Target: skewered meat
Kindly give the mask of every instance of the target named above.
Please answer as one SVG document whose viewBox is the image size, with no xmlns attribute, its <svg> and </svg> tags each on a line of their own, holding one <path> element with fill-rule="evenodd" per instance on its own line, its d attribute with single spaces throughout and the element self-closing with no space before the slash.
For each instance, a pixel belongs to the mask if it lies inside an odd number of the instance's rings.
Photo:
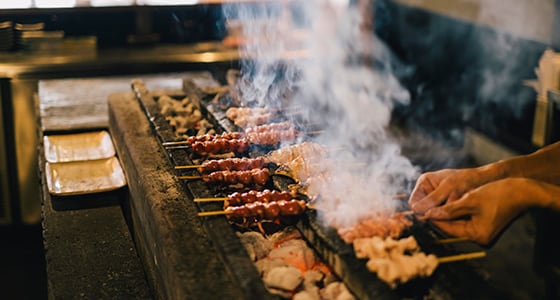
<svg viewBox="0 0 560 300">
<path fill-rule="evenodd" d="M 246 115 L 237 117 L 234 121 L 235 125 L 241 128 L 246 128 L 250 126 L 256 126 L 264 124 L 269 123 L 275 119 L 276 115 L 272 113 L 262 113 L 264 114 L 254 115 Z"/>
<path fill-rule="evenodd" d="M 306 203 L 302 200 L 290 200 L 288 201 L 282 200 L 268 203 L 256 202 L 250 203 L 240 206 L 230 206 L 225 209 L 227 213 L 228 218 L 232 219 L 247 218 L 253 218 L 261 220 L 274 220 L 281 216 L 295 216 L 300 215 L 306 210 Z"/>
<path fill-rule="evenodd" d="M 257 185 L 262 186 L 266 184 L 270 175 L 270 171 L 265 168 L 260 169 L 255 169 L 243 171 L 218 171 L 207 174 L 202 174 L 202 179 L 204 182 L 211 183 L 234 184 L 240 183 L 244 185 Z"/>
<path fill-rule="evenodd" d="M 276 145 L 282 142 L 292 142 L 296 140 L 298 135 L 295 129 L 292 128 L 291 130 L 277 130 L 261 132 L 257 132 L 247 133 L 246 137 L 248 141 L 254 144 L 265 145 Z"/>
<path fill-rule="evenodd" d="M 236 125 L 242 128 L 246 128 L 250 126 L 256 126 L 269 123 L 278 116 L 266 108 L 235 107 L 230 107 L 226 112 L 226 117 L 233 121 L 235 125 Z"/>
<path fill-rule="evenodd" d="M 248 115 L 257 115 L 261 114 L 270 113 L 270 111 L 268 108 L 250 107 L 232 107 L 227 109 L 226 113 L 226 117 L 232 120 Z"/>
<path fill-rule="evenodd" d="M 249 203 L 259 202 L 266 203 L 278 201 L 288 201 L 294 198 L 290 192 L 282 192 L 274 190 L 273 191 L 266 189 L 262 191 L 256 191 L 252 190 L 247 192 L 239 193 L 237 191 L 227 196 L 228 200 L 225 201 L 224 206 L 226 208 L 230 206 L 237 206 Z"/>
<path fill-rule="evenodd" d="M 405 283 L 414 278 L 419 277 L 428 277 L 434 272 L 438 264 L 437 258 L 431 254 L 428 255 L 422 252 L 418 252 L 410 255 L 395 255 L 390 258 L 370 259 L 366 265 L 369 270 L 377 273 L 378 277 L 389 285 L 394 288 L 399 284 Z"/>
<path fill-rule="evenodd" d="M 244 139 L 225 139 L 221 138 L 213 140 L 200 142 L 201 141 L 194 142 L 191 146 L 193 151 L 198 154 L 201 155 L 216 154 L 232 152 L 239 153 L 244 153 L 249 149 L 250 145 L 248 141 Z"/>
<path fill-rule="evenodd" d="M 370 271 L 376 272 L 379 278 L 394 288 L 397 284 L 406 282 L 415 277 L 425 277 L 430 276 L 437 267 L 438 263 L 437 257 L 421 252 L 417 243 L 413 236 L 398 240 L 387 238 L 383 239 L 379 237 L 366 238 L 356 239 L 353 244 L 357 258 L 367 258 L 369 259 L 366 265 Z"/>
<path fill-rule="evenodd" d="M 306 187 L 313 182 L 308 182 L 308 178 L 309 179 L 317 177 L 326 178 L 329 171 L 334 169 L 334 163 L 327 159 L 317 159 L 311 158 L 305 159 L 302 157 L 298 157 L 293 160 L 279 166 L 275 173 L 286 175 L 293 179 L 299 183 L 306 183 L 305 186 Z"/>
<path fill-rule="evenodd" d="M 403 253 L 407 252 L 411 253 L 419 250 L 419 246 L 416 240 L 413 236 L 396 240 L 391 238 L 383 238 L 376 236 L 369 238 L 359 238 L 354 240 L 353 243 L 354 250 L 357 258 L 385 258 L 389 257 L 391 253 Z"/>
<path fill-rule="evenodd" d="M 260 125 L 261 126 L 250 127 L 245 129 L 245 133 L 258 133 L 271 131 L 288 130 L 295 130 L 295 126 L 294 128 L 292 121 L 284 121 L 282 122 L 275 123 Z"/>
<path fill-rule="evenodd" d="M 395 213 L 388 217 L 378 216 L 369 218 L 362 220 L 353 226 L 338 229 L 338 233 L 343 240 L 347 243 L 352 243 L 355 239 L 362 238 L 367 238 L 375 236 L 384 238 L 389 237 L 397 238 L 402 235 L 403 231 L 411 226 L 412 226 L 412 221 L 407 218 L 407 216 L 401 213 Z"/>
<path fill-rule="evenodd" d="M 204 162 L 198 169 L 201 174 L 206 174 L 211 173 L 217 171 L 223 171 L 227 170 L 232 171 L 244 171 L 254 169 L 259 169 L 264 167 L 267 162 L 262 156 L 257 158 L 231 158 L 215 160 L 209 160 Z"/>
<path fill-rule="evenodd" d="M 226 139 L 230 140 L 239 139 L 243 138 L 243 133 L 237 132 L 225 132 L 223 133 L 218 135 L 214 134 L 208 134 L 196 136 L 190 136 L 187 140 L 188 144 L 192 144 L 196 142 L 203 142 L 215 140 L 220 139 Z"/>
<path fill-rule="evenodd" d="M 299 157 L 306 159 L 314 159 L 318 160 L 322 157 L 326 157 L 327 153 L 327 149 L 323 146 L 319 144 L 310 142 L 303 142 L 303 143 L 281 148 L 277 150 L 271 152 L 266 156 L 270 161 L 275 163 L 281 165 L 285 164 Z"/>
<path fill-rule="evenodd" d="M 167 95 L 163 95 L 158 98 L 157 103 L 161 113 L 165 118 L 178 136 L 185 135 L 188 129 L 194 129 L 198 130 L 197 135 L 208 133 L 214 133 L 213 125 L 205 119 L 200 109 L 200 103 L 188 97 L 181 100 L 173 98 Z"/>
<path fill-rule="evenodd" d="M 194 152 L 201 155 L 226 153 L 229 152 L 242 153 L 248 150 L 250 144 L 271 145 L 276 145 L 283 141 L 289 142 L 294 141 L 297 137 L 297 131 L 284 130 L 282 131 L 272 131 L 257 133 L 250 133 L 245 136 L 241 133 L 226 133 L 215 136 L 208 135 L 204 136 L 190 137 L 186 142 L 191 143 L 191 147 Z"/>
</svg>

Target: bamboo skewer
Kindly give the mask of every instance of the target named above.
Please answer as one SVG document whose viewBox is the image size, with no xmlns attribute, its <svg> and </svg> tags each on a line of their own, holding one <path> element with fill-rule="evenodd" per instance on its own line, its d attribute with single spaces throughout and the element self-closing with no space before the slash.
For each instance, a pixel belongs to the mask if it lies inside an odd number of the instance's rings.
<svg viewBox="0 0 560 300">
<path fill-rule="evenodd" d="M 191 144 L 187 141 L 175 141 L 173 142 L 164 142 L 163 141 L 162 146 L 166 147 L 175 146 L 187 146 Z"/>
<path fill-rule="evenodd" d="M 212 216 L 225 215 L 233 213 L 230 211 L 209 211 L 207 212 L 199 212 L 198 215 L 200 217 L 207 217 Z"/>
<path fill-rule="evenodd" d="M 447 256 L 442 257 L 438 257 L 438 261 L 440 264 L 442 263 L 457 262 L 455 261 L 467 260 L 485 257 L 487 252 L 483 251 L 478 251 L 480 252 L 475 252 L 462 254 Z"/>
<path fill-rule="evenodd" d="M 210 197 L 208 198 L 194 198 L 193 201 L 197 203 L 212 202 L 216 202 L 225 201 L 229 199 L 226 197 Z"/>
<path fill-rule="evenodd" d="M 175 141 L 171 142 L 163 142 L 162 145 L 164 147 L 185 146 L 189 146 L 193 143 L 186 141 Z M 306 135 L 319 135 L 323 133 L 323 131 L 319 130 L 315 131 L 296 131 L 296 134 L 299 135 L 303 134 Z"/>
<path fill-rule="evenodd" d="M 181 176 L 177 176 L 178 179 L 183 180 L 193 180 L 202 179 L 202 176 L 198 175 L 185 175 Z"/>
<path fill-rule="evenodd" d="M 307 131 L 309 132 L 302 131 L 298 131 L 298 133 L 302 133 L 306 135 L 319 135 L 325 132 L 321 130 L 316 130 L 318 131 Z"/>
<path fill-rule="evenodd" d="M 193 202 L 199 203 L 210 202 L 215 202 L 224 201 L 228 200 L 228 197 L 208 197 L 204 198 L 195 198 L 194 197 Z M 407 210 L 409 211 L 403 211 L 399 213 L 401 213 L 405 215 L 412 215 L 416 214 L 411 210 Z M 190 176 L 193 177 L 197 177 L 195 176 Z M 439 240 L 442 241 L 446 241 L 444 240 Z M 311 207 L 307 206 L 310 208 L 313 208 Z"/>
<path fill-rule="evenodd" d="M 442 239 L 435 241 L 435 244 L 447 244 L 460 242 L 469 241 L 469 239 L 464 237 L 459 237 L 455 238 L 452 238 Z"/>
<path fill-rule="evenodd" d="M 408 194 L 406 193 L 399 193 L 394 195 L 393 194 L 393 199 L 404 199 L 408 197 Z"/>
<path fill-rule="evenodd" d="M 174 169 L 178 170 L 183 169 L 196 169 L 200 167 L 202 167 L 202 165 L 177 165 L 179 166 L 174 166 Z"/>
</svg>

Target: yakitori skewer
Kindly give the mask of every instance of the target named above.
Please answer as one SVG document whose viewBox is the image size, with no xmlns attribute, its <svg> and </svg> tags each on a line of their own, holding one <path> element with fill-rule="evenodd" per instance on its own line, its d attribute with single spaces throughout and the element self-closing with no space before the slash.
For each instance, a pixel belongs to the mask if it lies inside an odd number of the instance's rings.
<svg viewBox="0 0 560 300">
<path fill-rule="evenodd" d="M 227 170 L 223 171 L 218 171 L 210 173 L 206 173 L 201 175 L 197 175 L 191 176 L 192 175 L 179 176 L 176 178 L 184 180 L 193 180 L 202 179 L 204 182 L 211 183 L 236 184 L 239 183 L 246 185 L 256 184 L 257 185 L 265 185 L 268 180 L 270 176 L 270 171 L 266 168 L 259 169 L 254 169 L 242 171 L 231 171 Z"/>
<path fill-rule="evenodd" d="M 264 157 L 250 158 L 245 157 L 241 158 L 234 157 L 232 158 L 209 160 L 205 161 L 204 163 L 199 165 L 185 166 L 175 166 L 175 169 L 192 169 L 196 168 L 201 173 L 209 173 L 217 171 L 224 171 L 228 170 L 233 171 L 242 171 L 259 168 L 263 168 L 268 162 Z"/>
<path fill-rule="evenodd" d="M 281 142 L 292 142 L 302 135 L 317 135 L 322 133 L 322 131 L 298 131 L 293 128 L 288 129 L 273 130 L 258 132 L 238 133 L 240 132 L 230 133 L 226 133 L 218 135 L 205 135 L 189 137 L 186 141 L 165 142 L 161 144 L 165 147 L 178 147 L 182 146 L 192 148 L 194 152 L 199 152 L 201 146 L 204 151 L 211 153 L 216 153 L 225 145 L 245 143 L 247 144 L 264 145 L 276 145 Z M 234 148 L 233 150 L 227 150 L 230 152 L 235 152 Z M 208 150 L 207 148 L 215 149 L 213 150 Z"/>
<path fill-rule="evenodd" d="M 435 241 L 435 244 L 446 244 L 462 242 L 469 241 L 469 239 L 464 237 L 457 237 L 453 238 L 442 239 Z"/>
<path fill-rule="evenodd" d="M 224 207 L 235 205 L 241 205 L 249 203 L 258 202 L 266 203 L 271 202 L 284 200 L 287 201 L 292 200 L 296 198 L 292 193 L 284 191 L 279 191 L 266 189 L 262 191 L 257 191 L 253 190 L 245 192 L 235 192 L 230 194 L 226 197 L 202 198 L 195 198 L 194 201 L 198 203 L 205 202 L 215 202 L 224 201 L 225 203 Z"/>
<path fill-rule="evenodd" d="M 484 251 L 480 251 L 478 252 L 466 253 L 462 254 L 446 256 L 442 257 L 438 257 L 438 261 L 441 265 L 441 263 L 446 263 L 472 259 L 481 258 L 486 256 L 486 252 Z"/>
<path fill-rule="evenodd" d="M 228 197 L 198 197 L 193 199 L 193 201 L 197 203 L 212 202 L 217 202 L 226 201 L 230 199 L 230 195 L 226 196 Z M 456 242 L 463 241 L 466 239 L 457 238 L 453 239 L 440 240 L 442 244 L 445 243 L 451 243 Z M 415 213 L 414 211 L 410 210 L 406 211 L 398 212 L 405 215 L 414 215 Z M 294 193 L 290 192 L 283 192 L 281 193 L 286 193 L 291 195 Z M 200 176 L 196 176 L 197 180 Z"/>
<path fill-rule="evenodd" d="M 232 218 L 253 218 L 265 220 L 274 220 L 281 216 L 294 216 L 301 215 L 306 209 L 306 202 L 303 200 L 291 199 L 293 200 L 284 200 L 269 202 L 270 203 L 256 202 L 250 203 L 238 206 L 230 206 L 224 209 L 224 210 L 208 212 L 199 212 L 198 216 L 204 217 L 222 215 L 228 215 Z"/>
</svg>

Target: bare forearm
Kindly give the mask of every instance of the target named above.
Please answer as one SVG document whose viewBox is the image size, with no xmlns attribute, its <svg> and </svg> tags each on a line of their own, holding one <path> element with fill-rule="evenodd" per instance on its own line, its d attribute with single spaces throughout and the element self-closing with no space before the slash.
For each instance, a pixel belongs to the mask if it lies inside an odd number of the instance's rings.
<svg viewBox="0 0 560 300">
<path fill-rule="evenodd" d="M 539 182 L 534 179 L 533 184 L 534 188 L 529 191 L 527 191 L 533 195 L 527 195 L 532 198 L 531 202 L 531 206 L 536 207 L 544 208 L 554 210 L 560 212 L 560 186 L 544 182 Z"/>
<path fill-rule="evenodd" d="M 494 179 L 500 179 L 508 177 L 521 177 L 528 178 L 553 184 L 560 185 L 560 142 L 559 142 L 543 148 L 533 153 L 504 160 L 486 166 L 496 178 Z"/>
</svg>

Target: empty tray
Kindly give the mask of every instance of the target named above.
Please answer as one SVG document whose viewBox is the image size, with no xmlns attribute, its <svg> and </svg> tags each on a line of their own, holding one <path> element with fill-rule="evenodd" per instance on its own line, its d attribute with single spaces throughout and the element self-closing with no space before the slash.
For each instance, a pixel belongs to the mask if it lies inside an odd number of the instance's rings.
<svg viewBox="0 0 560 300">
<path fill-rule="evenodd" d="M 51 163 L 47 162 L 45 169 L 48 189 L 51 194 L 59 196 L 85 194 L 102 192 L 114 190 L 122 187 L 126 185 L 126 179 L 118 159 L 115 156 L 107 159 L 57 163 Z"/>
<path fill-rule="evenodd" d="M 115 155 L 115 150 L 110 136 L 107 131 L 98 131 L 94 132 L 90 132 L 73 134 L 56 135 L 44 136 L 43 140 L 45 152 L 45 157 L 48 162 L 64 162 L 102 159 L 111 157 Z"/>
</svg>

